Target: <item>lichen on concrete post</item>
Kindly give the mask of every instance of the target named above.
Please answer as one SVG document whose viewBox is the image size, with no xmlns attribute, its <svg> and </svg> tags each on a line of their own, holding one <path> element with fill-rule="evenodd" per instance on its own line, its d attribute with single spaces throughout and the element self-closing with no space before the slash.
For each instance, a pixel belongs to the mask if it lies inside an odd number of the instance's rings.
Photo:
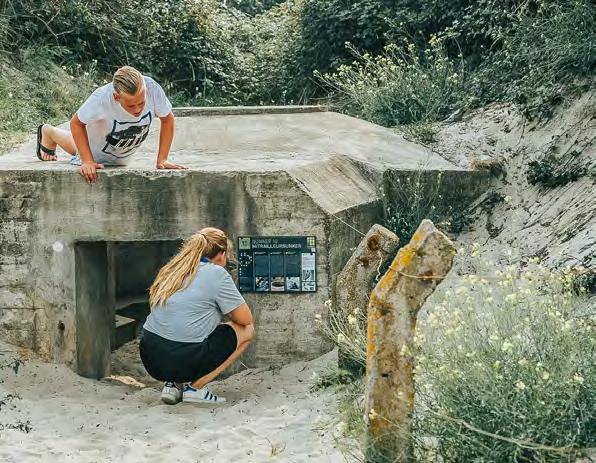
<svg viewBox="0 0 596 463">
<path fill-rule="evenodd" d="M 367 460 L 374 461 L 408 462 L 412 460 L 411 421 L 414 405 L 414 360 L 411 354 L 418 312 L 425 301 L 450 270 L 456 251 L 453 243 L 428 220 L 423 220 L 409 244 L 400 250 L 388 270 L 378 283 L 371 294 L 368 311 L 367 344 L 367 369 L 365 407 L 368 435 Z"/>
<path fill-rule="evenodd" d="M 395 252 L 400 239 L 391 231 L 380 225 L 374 224 L 363 238 L 346 264 L 338 275 L 335 288 L 334 306 L 347 318 L 349 314 L 353 314 L 358 309 L 363 311 L 367 309 L 370 295 L 374 281 L 378 277 L 387 258 Z M 364 365 L 348 357 L 343 351 L 340 344 L 339 350 L 338 361 L 340 367 L 355 372 L 359 371 L 361 374 L 364 370 Z M 367 329 L 363 324 L 362 329 Z"/>
</svg>

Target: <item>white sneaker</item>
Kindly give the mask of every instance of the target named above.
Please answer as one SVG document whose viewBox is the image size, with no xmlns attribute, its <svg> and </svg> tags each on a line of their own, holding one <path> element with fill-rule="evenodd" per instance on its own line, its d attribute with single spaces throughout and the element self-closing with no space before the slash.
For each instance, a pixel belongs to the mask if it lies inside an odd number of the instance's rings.
<svg viewBox="0 0 596 463">
<path fill-rule="evenodd" d="M 169 381 L 164 384 L 161 395 L 161 400 L 165 403 L 169 405 L 174 405 L 178 403 L 182 400 L 182 391 L 180 386 L 173 382 Z"/>
<path fill-rule="evenodd" d="M 218 396 L 212 393 L 205 387 L 200 389 L 196 389 L 187 383 L 184 389 L 182 396 L 182 401 L 185 402 L 202 403 L 217 404 L 221 404 L 226 402 L 226 398 Z"/>
</svg>

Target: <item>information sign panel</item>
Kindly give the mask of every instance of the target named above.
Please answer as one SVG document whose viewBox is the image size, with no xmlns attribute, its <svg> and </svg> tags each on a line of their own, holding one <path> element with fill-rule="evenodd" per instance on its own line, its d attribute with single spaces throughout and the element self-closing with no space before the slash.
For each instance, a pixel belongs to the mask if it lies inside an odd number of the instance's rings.
<svg viewBox="0 0 596 463">
<path fill-rule="evenodd" d="M 241 292 L 317 292 L 316 257 L 316 238 L 312 236 L 299 237 L 295 236 L 241 236 L 238 240 L 238 266 L 239 288 Z"/>
</svg>

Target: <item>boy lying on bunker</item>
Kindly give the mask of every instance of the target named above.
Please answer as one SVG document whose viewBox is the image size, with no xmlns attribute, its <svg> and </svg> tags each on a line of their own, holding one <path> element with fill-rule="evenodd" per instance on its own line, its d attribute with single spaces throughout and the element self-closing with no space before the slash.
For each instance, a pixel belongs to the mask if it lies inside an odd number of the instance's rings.
<svg viewBox="0 0 596 463">
<path fill-rule="evenodd" d="M 89 183 L 96 182 L 97 170 L 107 165 L 120 166 L 128 164 L 132 155 L 147 137 L 151 123 L 156 116 L 161 120 L 159 147 L 156 164 L 157 169 L 186 169 L 182 166 L 167 161 L 174 134 L 175 121 L 171 104 L 160 85 L 134 68 L 126 66 L 117 70 L 113 77 L 113 81 L 95 90 L 74 115 L 70 122 L 70 131 L 55 127 L 49 124 L 43 124 L 38 127 L 36 155 L 42 161 L 57 161 L 56 151 L 57 145 L 71 155 L 71 164 L 79 166 L 80 173 Z"/>
</svg>

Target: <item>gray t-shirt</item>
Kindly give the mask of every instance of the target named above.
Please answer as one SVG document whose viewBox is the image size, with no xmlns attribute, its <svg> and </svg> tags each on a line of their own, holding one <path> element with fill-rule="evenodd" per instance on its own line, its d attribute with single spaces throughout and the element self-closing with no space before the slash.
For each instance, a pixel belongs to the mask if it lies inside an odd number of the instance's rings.
<svg viewBox="0 0 596 463">
<path fill-rule="evenodd" d="M 153 307 L 144 325 L 144 329 L 169 340 L 181 342 L 200 342 L 210 335 L 222 320 L 223 316 L 235 309 L 245 302 L 235 285 L 230 275 L 223 267 L 210 263 L 201 263 L 193 280 L 186 289 L 177 291 L 166 301 L 165 305 Z"/>
</svg>

